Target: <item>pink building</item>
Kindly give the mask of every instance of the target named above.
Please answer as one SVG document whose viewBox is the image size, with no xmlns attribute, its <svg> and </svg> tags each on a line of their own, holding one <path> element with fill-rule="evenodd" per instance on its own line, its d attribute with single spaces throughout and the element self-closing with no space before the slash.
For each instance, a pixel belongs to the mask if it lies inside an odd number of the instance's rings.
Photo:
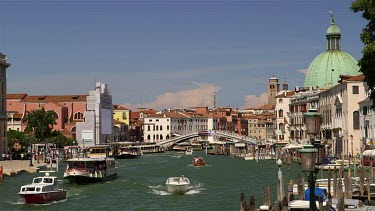
<svg viewBox="0 0 375 211">
<path fill-rule="evenodd" d="M 53 129 L 60 131 L 64 135 L 69 138 L 75 138 L 76 127 L 76 122 L 84 122 L 84 116 L 86 105 L 86 97 L 89 95 L 52 95 L 30 96 L 24 93 L 19 94 L 7 94 L 7 107 L 8 119 L 7 124 L 8 130 L 11 129 L 15 130 L 22 131 L 26 128 L 27 124 L 26 118 L 27 114 L 33 110 L 37 110 L 43 107 L 47 110 L 52 110 L 56 113 L 57 119 Z"/>
</svg>

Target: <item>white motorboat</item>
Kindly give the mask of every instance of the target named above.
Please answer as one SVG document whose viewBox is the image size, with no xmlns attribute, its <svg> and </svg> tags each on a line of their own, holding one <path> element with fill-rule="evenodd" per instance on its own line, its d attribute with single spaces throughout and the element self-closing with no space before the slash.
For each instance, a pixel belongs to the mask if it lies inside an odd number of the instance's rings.
<svg viewBox="0 0 375 211">
<path fill-rule="evenodd" d="M 192 155 L 193 154 L 193 150 L 191 149 L 187 149 L 185 153 L 187 155 Z"/>
<path fill-rule="evenodd" d="M 181 177 L 170 177 L 166 180 L 166 184 L 167 192 L 175 194 L 185 194 L 187 191 L 190 184 L 190 180 L 182 175 Z"/>
<path fill-rule="evenodd" d="M 58 180 L 57 176 L 50 176 L 48 172 L 44 176 L 40 177 L 34 177 L 32 184 L 25 185 L 21 187 L 19 194 L 23 199 L 26 204 L 43 204 L 66 199 L 66 195 L 67 191 L 63 187 L 62 180 Z"/>
</svg>

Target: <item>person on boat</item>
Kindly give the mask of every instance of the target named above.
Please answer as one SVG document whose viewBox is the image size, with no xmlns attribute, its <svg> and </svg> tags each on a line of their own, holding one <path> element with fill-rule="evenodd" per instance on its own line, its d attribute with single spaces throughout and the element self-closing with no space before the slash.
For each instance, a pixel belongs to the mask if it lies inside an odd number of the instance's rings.
<svg viewBox="0 0 375 211">
<path fill-rule="evenodd" d="M 180 183 L 183 182 L 187 181 L 186 180 L 183 174 L 180 179 Z"/>
</svg>

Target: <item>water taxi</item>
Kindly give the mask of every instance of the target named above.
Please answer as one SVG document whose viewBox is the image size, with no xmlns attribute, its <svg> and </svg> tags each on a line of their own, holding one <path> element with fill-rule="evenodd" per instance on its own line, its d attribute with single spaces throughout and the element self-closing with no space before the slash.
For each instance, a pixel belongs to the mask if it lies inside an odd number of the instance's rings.
<svg viewBox="0 0 375 211">
<path fill-rule="evenodd" d="M 194 157 L 193 160 L 193 165 L 196 166 L 205 166 L 205 160 L 201 157 Z"/>
<path fill-rule="evenodd" d="M 125 159 L 138 158 L 143 154 L 141 148 L 138 146 L 133 142 L 117 142 L 115 146 L 115 150 L 117 151 L 116 158 L 121 159 Z"/>
<path fill-rule="evenodd" d="M 23 201 L 27 204 L 43 204 L 66 199 L 66 195 L 67 191 L 63 187 L 62 180 L 58 180 L 58 178 L 54 176 L 50 176 L 46 171 L 45 176 L 39 177 L 35 177 L 32 183 L 27 185 L 22 186 L 18 194 L 23 197 Z"/>
<path fill-rule="evenodd" d="M 113 179 L 117 176 L 117 167 L 116 160 L 113 158 L 104 157 L 106 158 L 75 158 L 66 160 L 67 164 L 67 167 L 64 173 L 64 177 L 71 183 L 79 184 L 105 181 Z"/>
<path fill-rule="evenodd" d="M 187 191 L 190 184 L 190 182 L 188 178 L 184 177 L 184 175 L 180 176 L 182 177 L 170 177 L 166 180 L 166 184 L 167 192 L 175 194 L 185 194 Z"/>
</svg>

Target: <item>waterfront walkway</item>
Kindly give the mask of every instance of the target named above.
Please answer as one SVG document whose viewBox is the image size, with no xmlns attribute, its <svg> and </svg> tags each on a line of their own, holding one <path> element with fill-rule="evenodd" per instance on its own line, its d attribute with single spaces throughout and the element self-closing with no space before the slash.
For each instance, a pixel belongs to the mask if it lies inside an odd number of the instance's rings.
<svg viewBox="0 0 375 211">
<path fill-rule="evenodd" d="M 0 166 L 4 167 L 3 168 L 3 175 L 6 176 L 10 176 L 18 174 L 24 171 L 31 173 L 37 172 L 40 168 L 46 167 L 46 163 L 40 162 L 39 164 L 38 162 L 33 160 L 33 166 L 30 167 L 30 160 L 15 160 L 9 161 L 0 161 Z"/>
</svg>

